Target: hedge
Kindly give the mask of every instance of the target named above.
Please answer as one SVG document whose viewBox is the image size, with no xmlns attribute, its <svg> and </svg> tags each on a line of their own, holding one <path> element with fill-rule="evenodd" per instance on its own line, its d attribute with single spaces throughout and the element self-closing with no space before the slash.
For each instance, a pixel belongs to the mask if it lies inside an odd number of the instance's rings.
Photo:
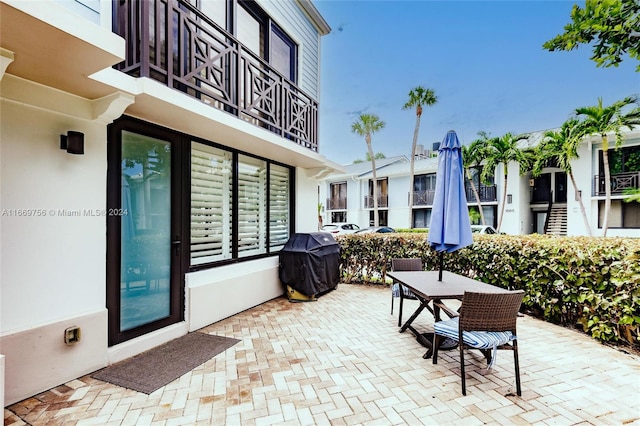
<svg viewBox="0 0 640 426">
<path fill-rule="evenodd" d="M 446 253 L 443 257 L 444 269 L 504 288 L 525 290 L 524 305 L 536 314 L 551 322 L 567 326 L 578 326 L 597 340 L 632 345 L 635 349 L 640 349 L 640 239 L 624 238 L 563 237 L 535 234 L 523 236 L 493 235 L 474 235 L 474 243 L 470 246 L 453 253 Z M 346 235 L 337 238 L 341 248 L 340 266 L 342 282 L 349 283 L 375 282 L 387 284 L 386 271 L 391 269 L 391 258 L 418 257 L 422 259 L 426 269 L 437 269 L 439 255 L 428 247 L 427 234 L 411 233 Z"/>
</svg>

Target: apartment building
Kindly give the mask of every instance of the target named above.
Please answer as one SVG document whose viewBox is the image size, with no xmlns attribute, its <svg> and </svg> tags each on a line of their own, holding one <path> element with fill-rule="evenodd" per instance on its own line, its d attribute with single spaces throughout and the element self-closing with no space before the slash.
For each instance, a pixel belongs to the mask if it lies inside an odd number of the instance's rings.
<svg viewBox="0 0 640 426">
<path fill-rule="evenodd" d="M 331 30 L 310 0 L 201 0 L 111 1 L 107 0 L 39 1 L 1 0 L 0 5 L 1 152 L 0 231 L 1 245 L 0 382 L 5 406 L 131 356 L 281 295 L 277 253 L 292 233 L 316 231 L 317 179 L 342 169 L 318 153 L 318 121 L 321 38 Z"/>
<path fill-rule="evenodd" d="M 582 216 L 579 199 L 582 199 L 593 236 L 602 235 L 605 202 L 604 171 L 602 156 L 602 141 L 599 136 L 586 137 L 578 152 L 579 157 L 571 166 L 578 187 L 577 191 L 564 171 L 552 164 L 544 168 L 540 176 L 533 178 L 530 171 L 521 175 L 519 165 L 511 162 L 507 167 L 508 177 L 506 190 L 504 186 L 504 165 L 498 165 L 490 182 L 479 182 L 480 169 L 471 169 L 473 186 L 467 178 L 465 185 L 468 203 L 473 221 L 479 224 L 481 207 L 487 225 L 497 227 L 500 215 L 504 206 L 504 216 L 500 231 L 509 234 L 547 233 L 561 235 L 589 235 Z M 407 158 L 397 157 L 381 161 L 377 169 L 380 224 L 396 228 L 427 228 L 429 224 L 437 171 L 436 157 L 421 156 L 416 159 L 413 183 L 410 187 L 410 166 Z M 611 211 L 607 236 L 640 237 L 640 203 L 624 202 L 626 190 L 640 188 L 640 129 L 622 131 L 625 142 L 615 150 L 611 141 L 609 156 L 611 168 Z M 319 196 L 325 207 L 323 223 L 349 222 L 368 227 L 373 221 L 373 205 L 370 201 L 373 183 L 370 162 L 344 166 L 346 172 L 329 176 L 323 179 L 319 188 Z M 528 139 L 521 141 L 521 148 L 537 146 L 545 131 L 531 133 Z M 409 189 L 413 190 L 413 205 L 409 206 Z M 473 188 L 478 192 L 480 208 Z"/>
</svg>

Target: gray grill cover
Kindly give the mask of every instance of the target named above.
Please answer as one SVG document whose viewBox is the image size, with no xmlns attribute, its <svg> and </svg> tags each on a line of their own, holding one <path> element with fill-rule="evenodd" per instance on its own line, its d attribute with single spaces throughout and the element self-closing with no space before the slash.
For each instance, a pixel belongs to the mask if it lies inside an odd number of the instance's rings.
<svg viewBox="0 0 640 426">
<path fill-rule="evenodd" d="M 331 234 L 323 232 L 297 233 L 292 235 L 279 254 L 279 277 L 282 283 L 307 296 L 314 296 L 334 289 L 339 283 L 339 271 L 340 247 Z"/>
</svg>

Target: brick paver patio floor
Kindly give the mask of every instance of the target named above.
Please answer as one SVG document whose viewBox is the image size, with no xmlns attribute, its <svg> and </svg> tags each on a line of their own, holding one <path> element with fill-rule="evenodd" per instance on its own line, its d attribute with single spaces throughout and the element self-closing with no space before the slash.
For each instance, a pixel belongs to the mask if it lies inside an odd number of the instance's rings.
<svg viewBox="0 0 640 426">
<path fill-rule="evenodd" d="M 340 284 L 337 290 L 323 296 L 317 302 L 295 303 L 279 298 L 204 328 L 203 332 L 241 339 L 240 343 L 171 383 L 149 395 L 122 388 L 85 376 L 5 408 L 5 425 L 191 425 L 196 424 L 209 425 L 336 425 L 441 424 L 464 425 L 493 424 L 621 425 L 640 424 L 640 357 L 605 346 L 580 333 L 525 316 L 518 320 L 523 395 L 516 397 L 512 353 L 504 351 L 499 352 L 496 366 L 488 372 L 479 353 L 467 352 L 467 397 L 461 394 L 457 351 L 442 351 L 437 366 L 422 358 L 424 351 L 410 332 L 398 333 L 397 310 L 390 316 L 390 291 L 383 287 Z M 432 330 L 432 320 L 425 312 L 415 324 L 417 329 Z M 417 306 L 414 300 L 405 303 L 405 318 Z"/>
</svg>

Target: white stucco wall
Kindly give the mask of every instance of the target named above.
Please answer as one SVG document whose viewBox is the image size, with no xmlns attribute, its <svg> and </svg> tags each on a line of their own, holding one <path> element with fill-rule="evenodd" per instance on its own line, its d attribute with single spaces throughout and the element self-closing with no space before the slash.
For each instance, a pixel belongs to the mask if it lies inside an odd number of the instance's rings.
<svg viewBox="0 0 640 426">
<path fill-rule="evenodd" d="M 360 180 L 348 178 L 346 181 L 347 183 L 347 222 L 356 224 L 361 228 L 368 227 L 368 212 L 363 211 L 364 200 L 364 196 L 361 192 L 360 185 Z"/>
<path fill-rule="evenodd" d="M 278 277 L 278 257 L 276 256 L 249 262 L 245 262 L 186 274 L 187 298 L 187 320 L 190 331 L 194 331 L 205 326 L 218 321 L 282 295 L 284 291 Z"/>
<path fill-rule="evenodd" d="M 388 213 L 388 226 L 395 228 L 410 228 L 409 208 L 408 204 L 409 182 L 409 176 L 400 176 L 396 177 L 388 177 L 388 198 L 389 204 Z"/>
<path fill-rule="evenodd" d="M 585 208 L 585 210 L 593 236 L 601 235 L 597 228 L 597 203 L 592 196 L 592 188 L 593 176 L 597 174 L 597 156 L 593 155 L 591 142 L 585 142 L 579 146 L 578 151 L 579 158 L 573 162 L 572 169 L 579 191 L 582 191 L 582 198 Z M 588 232 L 581 214 L 579 204 L 576 200 L 576 192 L 569 176 L 567 176 L 567 231 L 568 235 L 587 235 Z"/>
<path fill-rule="evenodd" d="M 295 212 L 295 231 L 304 233 L 317 232 L 318 228 L 318 212 L 317 207 L 320 202 L 324 204 L 325 200 L 319 198 L 318 187 L 318 180 L 309 175 L 308 171 L 298 167 L 295 172 L 296 176 L 296 180 L 295 184 L 296 188 Z"/>
<path fill-rule="evenodd" d="M 68 105 L 78 106 L 78 99 L 70 96 L 56 96 L 56 112 L 12 102 L 3 97 L 1 115 L 1 153 L 0 184 L 2 244 L 2 253 L 0 317 L 2 333 L 21 330 L 43 323 L 105 308 L 104 279 L 105 275 L 106 217 L 99 212 L 105 208 L 106 194 L 106 126 L 75 118 L 64 113 Z M 61 134 L 65 134 L 69 130 L 84 132 L 85 138 L 85 155 L 72 155 L 59 148 Z M 6 77 L 2 82 L 3 93 L 11 83 Z"/>
<path fill-rule="evenodd" d="M 6 404 L 14 402 L 105 366 L 107 361 L 107 313 L 105 307 L 105 274 L 106 220 L 102 212 L 106 198 L 106 125 L 77 117 L 91 114 L 91 105 L 85 100 L 5 75 L 2 81 L 0 145 L 0 230 L 2 250 L 0 254 L 0 347 L 5 359 Z M 59 148 L 61 135 L 70 130 L 83 132 L 85 136 L 85 155 L 72 155 Z M 64 344 L 64 330 L 72 326 L 81 327 L 81 341 L 72 347 Z M 48 102 L 55 110 L 42 108 Z M 33 107 L 24 101 L 34 101 Z"/>
</svg>

